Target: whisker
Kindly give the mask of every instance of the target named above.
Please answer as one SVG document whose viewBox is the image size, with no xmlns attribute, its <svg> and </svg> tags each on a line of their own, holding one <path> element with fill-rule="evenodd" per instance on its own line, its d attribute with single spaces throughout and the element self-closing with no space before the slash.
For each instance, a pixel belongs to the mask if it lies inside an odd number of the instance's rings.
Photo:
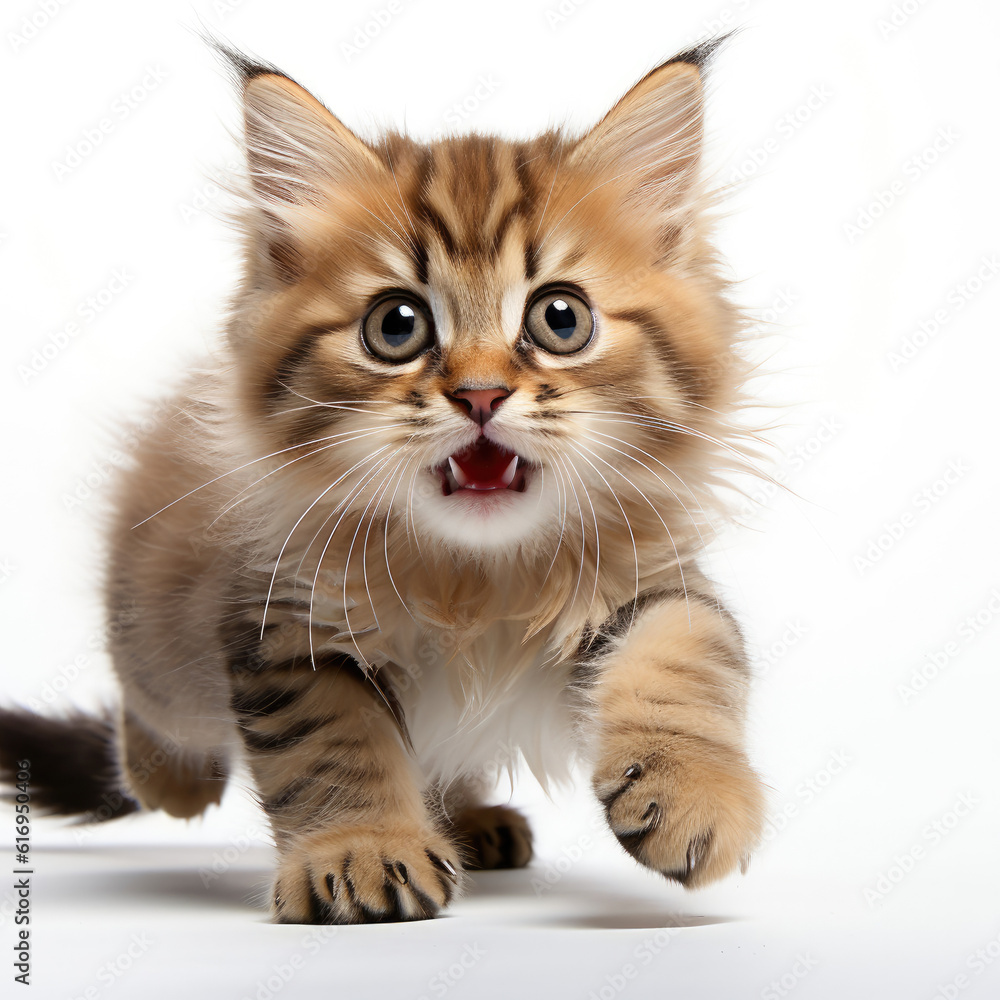
<svg viewBox="0 0 1000 1000">
<path fill-rule="evenodd" d="M 364 465 L 390 446 L 386 444 L 354 465 L 323 490 L 307 508 L 297 520 L 288 534 L 279 551 L 271 577 L 264 608 L 261 630 L 261 639 L 263 639 L 265 628 L 267 612 L 281 560 L 288 544 L 301 523 L 320 501 L 333 489 L 360 466 Z"/>
<path fill-rule="evenodd" d="M 357 440 L 380 433 L 392 427 L 371 428 L 357 432 L 355 437 L 346 437 L 342 440 L 333 442 L 290 461 L 267 473 L 239 491 L 233 498 L 234 502 L 225 507 L 217 517 L 211 522 L 210 527 L 235 506 L 244 501 L 235 499 L 242 496 L 268 478 L 302 460 L 332 449 L 342 444 L 350 443 Z M 341 432 L 338 437 L 355 432 Z M 401 423 L 394 426 L 403 426 Z"/>
<path fill-rule="evenodd" d="M 399 488 L 402 483 L 409 464 L 415 460 L 415 456 L 411 456 L 404 466 L 389 501 L 386 517 L 384 535 L 384 554 L 388 579 L 397 597 L 411 619 L 415 621 L 395 582 L 390 565 L 388 547 L 388 538 L 389 522 L 394 501 Z"/>
<path fill-rule="evenodd" d="M 565 485 L 572 489 L 576 500 L 580 517 L 581 539 L 580 561 L 573 595 L 569 603 L 570 608 L 575 605 L 582 579 L 585 564 L 586 546 L 586 529 L 582 504 L 578 494 L 570 476 L 566 460 L 558 459 L 566 473 Z M 599 541 L 597 547 L 597 557 L 599 566 Z"/>
<path fill-rule="evenodd" d="M 363 472 L 361 480 L 349 489 L 347 495 L 340 500 L 333 508 L 316 531 L 305 548 L 295 570 L 294 577 L 298 579 L 310 550 L 334 516 L 343 509 L 343 513 L 335 526 L 334 531 L 346 514 L 350 505 L 372 478 L 380 472 L 386 462 L 390 461 L 393 455 L 389 455 L 377 468 Z M 376 455 L 367 456 L 353 467 L 355 469 L 369 463 Z"/>
<path fill-rule="evenodd" d="M 635 565 L 635 590 L 633 610 L 630 625 L 634 624 L 635 614 L 639 591 L 639 568 L 637 548 L 633 531 L 626 512 L 619 499 L 617 494 L 597 468 L 587 457 L 580 452 L 575 443 L 570 442 L 571 447 L 590 465 L 605 484 L 622 513 L 632 543 Z"/>
<path fill-rule="evenodd" d="M 553 465 L 553 471 L 555 478 L 557 494 L 557 502 L 560 507 L 560 531 L 554 551 L 548 567 L 539 588 L 543 588 L 548 579 L 560 550 L 566 527 L 567 499 L 564 495 L 558 470 Z M 541 487 L 544 487 L 544 479 Z M 544 464 L 542 468 L 544 474 Z"/>
<path fill-rule="evenodd" d="M 602 445 L 621 455 L 629 461 L 633 461 L 644 468 L 662 484 L 681 507 L 691 522 L 697 534 L 702 547 L 706 546 L 697 521 L 689 509 L 670 486 L 652 469 L 643 462 L 611 445 Z M 680 476 L 661 461 L 637 446 L 623 439 L 597 431 L 591 433 L 616 441 L 645 455 L 668 471 L 683 484 L 695 501 L 699 503 L 699 511 L 705 518 L 704 523 L 711 527 L 714 534 L 718 537 L 718 532 L 709 520 L 697 497 Z M 583 432 L 584 436 L 595 444 L 602 444 L 593 440 L 590 434 Z"/>
<path fill-rule="evenodd" d="M 275 415 L 315 407 L 325 407 L 363 413 L 378 416 L 392 416 L 377 413 L 368 410 L 358 409 L 349 404 L 388 405 L 396 401 L 392 400 L 377 400 L 373 399 L 351 400 L 317 400 L 298 391 L 280 380 L 275 382 L 290 393 L 310 403 L 312 407 L 301 407 L 278 411 Z"/>
<path fill-rule="evenodd" d="M 659 511 L 642 490 L 627 476 L 619 469 L 585 445 L 580 445 L 587 451 L 614 471 L 629 484 L 650 507 L 662 525 L 666 533 L 674 552 L 682 589 L 684 593 L 688 617 L 689 629 L 691 625 L 690 609 L 683 567 L 683 562 L 672 533 Z M 637 567 L 637 588 L 638 586 L 638 565 Z M 618 449 L 611 449 L 623 454 Z"/>
<path fill-rule="evenodd" d="M 759 468 L 746 454 L 727 442 L 705 432 L 671 420 L 647 415 L 613 410 L 573 410 L 566 413 L 586 415 L 604 416 L 633 423 L 637 426 L 655 427 L 693 436 L 712 444 L 734 455 L 743 463 L 743 467 L 729 471 L 747 472 L 751 471 L 761 478 L 778 485 L 764 470 Z"/>
<path fill-rule="evenodd" d="M 253 460 L 219 475 L 177 498 L 133 526 L 133 530 L 150 520 L 171 507 L 207 487 L 229 476 L 258 463 L 288 452 L 315 444 L 320 444 L 350 433 L 355 433 L 355 431 L 345 431 L 315 439 L 298 443 Z"/>
<path fill-rule="evenodd" d="M 565 458 L 565 464 L 568 471 L 575 474 L 587 500 L 591 511 L 595 533 L 595 559 L 594 576 L 592 592 L 588 607 L 588 612 L 593 606 L 597 593 L 598 583 L 600 575 L 601 552 L 599 522 L 589 490 L 580 472 L 567 454 Z M 581 551 L 581 559 L 585 558 L 585 545 Z M 581 574 L 583 565 L 581 562 Z"/>
<path fill-rule="evenodd" d="M 309 635 L 310 657 L 315 670 L 315 658 L 314 637 L 312 625 L 315 605 L 316 589 L 322 569 L 323 561 L 340 525 L 350 510 L 351 497 L 344 501 L 344 509 L 330 533 L 319 557 L 311 585 L 309 615 Z M 382 470 L 401 449 L 401 446 L 386 459 L 372 472 L 367 474 L 367 479 L 352 491 L 354 497 L 359 496 L 362 491 Z M 352 633 L 351 640 L 358 653 L 360 661 L 365 664 L 368 673 L 372 666 L 361 651 L 356 639 Z M 346 601 L 347 580 L 345 575 L 343 587 Z M 329 523 L 329 516 L 323 524 Z"/>
<path fill-rule="evenodd" d="M 362 569 L 365 588 L 376 627 L 381 632 L 381 626 L 379 622 L 368 582 L 367 571 L 367 551 L 370 532 L 382 498 L 387 491 L 396 472 L 408 459 L 400 460 L 391 472 L 383 478 L 382 483 L 376 491 L 376 495 L 362 514 L 350 546 L 345 564 L 345 620 L 349 632 L 351 631 L 347 606 L 347 583 L 351 556 L 357 536 L 369 508 L 375 503 L 362 544 Z M 405 448 L 409 441 L 405 441 L 398 450 Z"/>
</svg>

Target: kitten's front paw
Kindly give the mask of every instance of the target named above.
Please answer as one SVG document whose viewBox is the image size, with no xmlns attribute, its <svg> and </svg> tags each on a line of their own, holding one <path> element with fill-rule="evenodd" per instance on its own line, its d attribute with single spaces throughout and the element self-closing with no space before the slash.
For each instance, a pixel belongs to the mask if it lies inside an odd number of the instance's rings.
<svg viewBox="0 0 1000 1000">
<path fill-rule="evenodd" d="M 300 839 L 279 860 L 274 896 L 274 915 L 277 922 L 321 924 L 388 922 L 431 918 L 453 898 L 459 886 L 462 871 L 454 846 L 434 832 L 409 827 L 337 827 Z"/>
<path fill-rule="evenodd" d="M 622 845 L 636 860 L 691 889 L 723 877 L 739 864 L 743 871 L 761 836 L 765 799 L 761 782 L 740 751 L 694 737 L 671 734 L 647 741 L 619 738 L 606 747 L 593 779 L 595 791 L 605 810 L 609 825 Z"/>
</svg>

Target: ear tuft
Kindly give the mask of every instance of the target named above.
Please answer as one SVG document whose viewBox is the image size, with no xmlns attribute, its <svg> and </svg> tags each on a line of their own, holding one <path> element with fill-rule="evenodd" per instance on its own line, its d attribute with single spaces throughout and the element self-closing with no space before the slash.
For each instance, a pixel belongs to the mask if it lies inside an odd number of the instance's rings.
<svg viewBox="0 0 1000 1000">
<path fill-rule="evenodd" d="M 286 75 L 274 65 L 263 60 L 255 59 L 209 34 L 202 34 L 203 39 L 215 52 L 220 59 L 234 83 L 242 90 L 248 82 L 257 76 L 270 74 L 280 76 Z"/>
<path fill-rule="evenodd" d="M 249 184 L 242 223 L 260 252 L 255 258 L 261 264 L 260 279 L 272 276 L 284 283 L 292 283 L 303 275 L 308 231 L 317 216 L 311 209 L 327 210 L 333 192 L 380 178 L 386 170 L 373 151 L 307 90 L 273 65 L 250 57 L 210 36 L 205 39 L 221 58 L 243 99 L 243 139 Z"/>
<path fill-rule="evenodd" d="M 693 65 L 698 69 L 700 74 L 704 75 L 716 53 L 738 33 L 739 29 L 735 29 L 725 34 L 708 39 L 676 55 L 661 65 L 668 65 L 678 63 L 683 63 Z"/>
<path fill-rule="evenodd" d="M 360 172 L 381 169 L 381 164 L 371 149 L 307 90 L 273 64 L 253 58 L 211 36 L 206 36 L 206 41 L 221 59 L 243 98 L 244 145 L 250 180 L 254 191 L 265 205 L 274 209 L 323 202 L 319 191 L 323 186 L 356 182 Z"/>
<path fill-rule="evenodd" d="M 703 138 L 703 92 L 702 73 L 720 46 L 730 37 L 731 33 L 702 43 L 667 60 L 644 77 L 580 140 L 572 155 L 572 162 L 580 167 L 607 172 L 631 185 L 633 195 L 655 210 L 674 214 L 689 205 L 697 189 Z"/>
</svg>

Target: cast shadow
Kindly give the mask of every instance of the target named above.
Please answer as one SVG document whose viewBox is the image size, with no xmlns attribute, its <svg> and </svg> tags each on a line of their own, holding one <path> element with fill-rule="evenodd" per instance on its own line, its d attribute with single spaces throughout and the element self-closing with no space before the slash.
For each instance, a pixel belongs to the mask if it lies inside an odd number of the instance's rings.
<svg viewBox="0 0 1000 1000">
<path fill-rule="evenodd" d="M 556 884 L 549 886 L 540 879 L 541 869 L 530 867 L 526 869 L 472 873 L 466 897 L 489 899 L 522 900 L 524 909 L 520 910 L 518 922 L 525 925 L 563 929 L 620 930 L 690 928 L 738 921 L 740 917 L 689 912 L 685 907 L 677 905 L 676 892 L 667 882 L 663 884 L 662 900 L 651 896 L 648 888 L 640 886 L 633 890 L 615 885 L 611 878 L 601 880 L 570 872 L 562 875 Z M 537 916 L 530 916 L 533 906 L 540 911 Z M 539 893 L 539 885 L 547 886 Z M 525 920 L 524 910 L 530 915 Z"/>
</svg>

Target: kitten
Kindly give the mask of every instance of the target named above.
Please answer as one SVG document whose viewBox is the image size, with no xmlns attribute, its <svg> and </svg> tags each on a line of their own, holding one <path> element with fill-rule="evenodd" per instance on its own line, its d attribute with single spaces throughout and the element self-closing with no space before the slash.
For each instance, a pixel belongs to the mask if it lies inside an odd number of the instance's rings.
<svg viewBox="0 0 1000 1000">
<path fill-rule="evenodd" d="M 242 92 L 248 177 L 241 219 L 244 267 L 221 358 L 187 380 L 118 487 L 106 585 L 112 656 L 124 699 L 116 720 L 3 711 L 3 766 L 30 757 L 37 805 L 103 819 L 141 808 L 192 818 L 219 801 L 235 760 L 247 759 L 278 848 L 272 917 L 297 924 L 431 918 L 455 896 L 465 869 L 524 866 L 532 855 L 527 821 L 510 807 L 485 805 L 497 772 L 523 759 L 541 780 L 564 773 L 574 753 L 587 765 L 612 832 L 637 861 L 691 888 L 744 866 L 762 831 L 763 789 L 743 750 L 748 666 L 739 628 L 695 564 L 738 433 L 728 419 L 739 403 L 738 311 L 728 302 L 712 248 L 700 175 L 704 65 L 718 43 L 706 43 L 653 69 L 582 137 L 551 131 L 524 142 L 474 134 L 421 144 L 399 133 L 364 142 L 283 72 L 225 50 Z"/>
</svg>

